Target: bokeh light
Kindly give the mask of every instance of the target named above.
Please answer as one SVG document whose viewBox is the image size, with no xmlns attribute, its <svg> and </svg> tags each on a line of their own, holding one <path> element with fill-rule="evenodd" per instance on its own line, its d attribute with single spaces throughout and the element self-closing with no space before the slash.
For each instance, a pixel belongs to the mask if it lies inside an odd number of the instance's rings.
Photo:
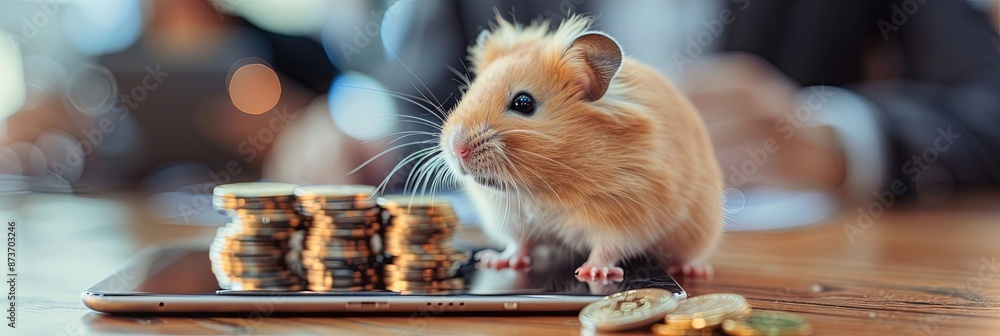
<svg viewBox="0 0 1000 336">
<path fill-rule="evenodd" d="M 13 44 L 13 40 L 8 38 L 7 32 L 0 30 L 0 121 L 4 120 L 11 115 L 18 111 L 24 104 L 26 97 L 26 88 L 24 78 L 24 74 L 20 52 L 15 44 Z"/>
<path fill-rule="evenodd" d="M 420 4 L 412 1 L 399 1 L 392 5 L 383 16 L 380 29 L 381 35 L 381 41 L 387 53 L 385 56 L 390 62 L 394 62 L 398 61 L 395 54 L 402 50 L 407 40 L 407 32 L 413 28 L 411 23 Z"/>
<path fill-rule="evenodd" d="M 346 1 L 313 0 L 257 0 L 253 1 L 231 1 L 236 12 L 251 22 L 266 30 L 287 35 L 311 35 L 319 32 L 322 26 L 332 12 L 336 12 L 339 4 Z"/>
<path fill-rule="evenodd" d="M 133 44 L 140 35 L 143 27 L 143 14 L 141 8 L 141 3 L 137 0 L 78 0 L 68 4 L 62 19 L 62 30 L 65 37 L 75 49 L 86 55 L 98 55 L 122 50 Z"/>
<path fill-rule="evenodd" d="M 333 65 L 339 69 L 362 71 L 376 60 L 365 56 L 373 54 L 368 50 L 374 42 L 369 34 L 365 30 L 368 20 L 377 25 L 377 20 L 366 15 L 369 10 L 365 3 L 357 1 L 347 1 L 335 11 L 331 12 L 329 18 L 321 29 L 320 40 L 328 57 Z"/>
<path fill-rule="evenodd" d="M 66 94 L 67 98 L 70 102 L 77 110 L 86 115 L 92 117 L 97 117 L 102 115 L 112 108 L 118 93 L 118 86 L 115 78 L 111 71 L 104 67 L 93 65 L 86 65 L 74 72 L 69 81 Z"/>
<path fill-rule="evenodd" d="M 345 72 L 336 78 L 331 88 L 329 96 L 329 104 L 332 117 L 338 129 L 353 138 L 364 141 L 374 139 L 388 134 L 393 131 L 394 122 L 393 118 L 397 113 L 397 108 L 386 88 L 376 80 L 363 74 L 354 72 Z"/>
<path fill-rule="evenodd" d="M 257 63 L 241 65 L 230 77 L 228 88 L 231 101 L 239 110 L 249 114 L 261 114 L 269 111 L 276 106 L 281 95 L 281 86 L 279 78 L 273 69 L 265 64 Z"/>
<path fill-rule="evenodd" d="M 26 101 L 22 107 L 23 110 L 29 110 L 37 108 L 44 102 L 49 99 L 51 94 L 56 94 L 66 85 L 69 76 L 65 67 L 51 57 L 44 55 L 38 54 L 24 57 L 23 61 L 24 75 L 27 91 Z"/>
<path fill-rule="evenodd" d="M 43 154 L 43 158 L 49 174 L 47 175 L 57 175 L 62 180 L 70 184 L 79 181 L 83 173 L 85 162 L 84 152 L 82 146 L 78 140 L 67 133 L 57 130 L 49 130 L 43 134 L 35 141 L 34 145 Z"/>
</svg>

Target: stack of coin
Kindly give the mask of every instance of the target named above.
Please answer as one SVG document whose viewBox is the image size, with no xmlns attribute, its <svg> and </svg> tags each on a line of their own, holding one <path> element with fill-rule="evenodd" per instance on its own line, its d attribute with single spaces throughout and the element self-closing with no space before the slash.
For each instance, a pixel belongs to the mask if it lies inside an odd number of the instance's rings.
<svg viewBox="0 0 1000 336">
<path fill-rule="evenodd" d="M 290 249 L 289 239 L 303 224 L 303 218 L 295 211 L 293 191 L 296 186 L 291 184 L 263 182 L 222 184 L 214 189 L 213 204 L 220 212 L 231 217 L 230 222 L 218 229 L 217 235 L 210 247 L 210 256 L 212 267 L 221 288 L 237 290 L 301 290 L 301 279 L 289 270 L 287 256 Z"/>
<path fill-rule="evenodd" d="M 457 277 L 458 270 L 470 257 L 469 251 L 457 248 L 453 243 L 453 235 L 459 227 L 460 223 L 454 210 L 448 201 L 427 198 L 401 195 L 393 195 L 379 198 L 378 203 L 386 212 L 389 217 L 384 234 L 384 252 L 390 258 L 384 269 L 384 280 L 388 290 L 400 292 L 437 292 L 463 289 L 465 284 L 464 279 Z"/>
<path fill-rule="evenodd" d="M 309 218 L 305 234 L 299 239 L 294 239 L 292 243 L 300 268 L 296 270 L 306 282 L 306 287 L 313 291 L 348 291 L 371 290 L 381 286 L 381 278 L 378 265 L 373 260 L 381 250 L 378 233 L 381 227 L 381 213 L 374 199 L 375 187 L 363 185 L 320 185 L 318 186 L 302 186 L 295 189 L 294 193 L 297 199 L 296 209 Z"/>
</svg>

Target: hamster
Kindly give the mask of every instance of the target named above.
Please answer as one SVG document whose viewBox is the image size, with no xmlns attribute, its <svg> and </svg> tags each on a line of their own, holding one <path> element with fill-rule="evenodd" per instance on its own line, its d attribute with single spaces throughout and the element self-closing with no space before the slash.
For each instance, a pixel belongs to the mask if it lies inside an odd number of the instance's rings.
<svg viewBox="0 0 1000 336">
<path fill-rule="evenodd" d="M 525 26 L 506 21 L 498 15 L 496 25 L 482 33 L 469 49 L 471 69 L 476 78 L 447 117 L 441 129 L 439 146 L 449 171 L 474 202 L 488 236 L 507 247 L 501 252 L 483 251 L 475 257 L 489 268 L 525 268 L 531 264 L 530 251 L 539 244 L 550 244 L 590 255 L 575 272 L 580 280 L 617 278 L 624 274 L 619 262 L 636 255 L 654 255 L 672 272 L 682 271 L 689 276 L 705 276 L 712 270 L 704 261 L 720 239 L 722 227 L 721 175 L 703 122 L 690 102 L 668 80 L 652 68 L 625 56 L 616 40 L 603 33 L 590 31 L 591 19 L 575 14 L 552 30 L 546 21 Z"/>
</svg>

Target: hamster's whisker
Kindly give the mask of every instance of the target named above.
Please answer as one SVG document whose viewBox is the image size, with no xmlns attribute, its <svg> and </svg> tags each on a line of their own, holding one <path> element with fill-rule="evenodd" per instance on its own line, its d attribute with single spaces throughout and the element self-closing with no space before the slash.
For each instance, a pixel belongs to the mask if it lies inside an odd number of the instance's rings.
<svg viewBox="0 0 1000 336">
<path fill-rule="evenodd" d="M 418 182 L 418 186 L 422 182 L 421 190 L 421 196 L 426 196 L 427 192 L 427 188 L 430 187 L 432 201 L 434 197 L 434 189 L 431 183 L 434 181 L 434 177 L 440 167 L 437 163 L 442 157 L 439 155 L 430 158 L 425 165 L 426 167 L 424 175 L 421 182 Z"/>
<path fill-rule="evenodd" d="M 465 84 L 467 89 L 472 84 L 471 75 L 466 65 L 465 60 L 460 57 L 458 59 L 464 70 L 464 73 L 458 71 L 459 70 L 449 66 L 453 71 Z"/>
<path fill-rule="evenodd" d="M 410 192 L 415 194 L 416 190 L 419 186 L 421 178 L 426 171 L 428 166 L 426 163 L 433 159 L 437 153 L 441 153 L 438 151 L 431 151 L 421 155 L 413 164 L 416 170 L 411 170 L 411 172 L 408 176 L 404 184 L 404 193 Z M 411 183 L 413 184 L 411 189 Z"/>
<path fill-rule="evenodd" d="M 585 178 L 588 178 L 588 176 L 575 169 L 555 160 L 539 154 L 537 154 L 527 150 L 518 148 L 510 148 L 513 150 L 527 154 L 533 155 L 540 158 L 550 161 L 572 171 Z"/>
<path fill-rule="evenodd" d="M 425 144 L 432 143 L 426 140 L 421 141 L 416 141 L 403 144 L 397 145 L 385 150 L 369 159 L 356 168 L 349 172 L 347 175 L 350 175 L 358 171 L 380 157 L 394 150 L 405 147 L 415 145 Z M 433 148 L 432 146 L 428 148 Z"/>
<path fill-rule="evenodd" d="M 431 94 L 435 102 L 433 104 L 430 100 L 412 81 L 408 80 L 413 87 L 427 103 L 434 107 L 434 108 L 438 113 L 431 113 L 436 117 L 443 123 L 444 121 L 444 112 L 442 107 L 443 105 L 432 93 L 428 87 L 427 91 Z M 417 78 L 424 87 L 427 88 L 425 84 Z"/>
<path fill-rule="evenodd" d="M 471 85 L 471 76 L 469 76 L 467 72 L 463 74 L 457 69 L 449 65 L 447 68 L 459 78 L 452 78 L 452 80 L 461 85 L 457 88 L 459 89 L 460 93 L 464 94 L 468 89 Z M 462 63 L 463 67 L 465 67 L 464 61 Z M 461 61 L 461 57 L 459 60 Z"/>
<path fill-rule="evenodd" d="M 443 176 L 446 170 L 448 169 L 444 160 L 444 156 L 438 155 L 432 163 L 438 167 L 434 171 L 435 173 L 433 181 L 431 185 L 431 199 L 433 200 L 437 191 L 438 183 L 443 181 Z"/>
<path fill-rule="evenodd" d="M 555 141 L 556 139 L 554 136 L 542 133 L 537 131 L 533 131 L 520 129 L 515 129 L 513 130 L 509 130 L 498 133 L 497 135 L 500 136 L 517 133 L 523 133 L 535 135 L 545 138 L 549 140 Z"/>
<path fill-rule="evenodd" d="M 387 134 L 371 139 L 363 141 L 363 143 L 370 143 L 390 137 L 405 134 L 405 136 L 401 137 L 389 142 L 390 144 L 400 139 L 400 138 L 407 137 L 413 135 L 424 135 L 429 136 L 432 138 L 440 139 L 439 133 L 430 132 L 422 131 L 411 130 L 407 131 L 400 131 Z"/>
<path fill-rule="evenodd" d="M 436 105 L 425 97 L 422 97 L 405 93 L 366 87 L 343 85 L 341 86 L 345 87 L 373 91 L 389 95 L 393 97 L 413 104 L 433 115 L 438 119 L 443 122 L 443 116 L 445 112 L 440 104 Z M 425 103 L 435 108 L 432 110 L 419 102 Z M 434 113 L 436 109 L 438 113 Z"/>
<path fill-rule="evenodd" d="M 390 48 L 386 48 L 386 51 L 390 54 L 415 78 L 438 104 L 437 106 L 441 105 L 441 102 L 437 100 L 433 93 L 429 88 L 395 52 Z M 419 93 L 430 103 L 426 96 L 411 81 L 411 84 L 417 91 Z M 442 119 L 442 123 L 444 113 L 440 107 L 436 108 L 441 112 L 441 116 L 438 117 Z"/>
<path fill-rule="evenodd" d="M 441 150 L 436 147 L 430 147 L 422 149 L 410 154 L 398 163 L 389 173 L 378 186 L 376 189 L 376 194 L 381 194 L 384 190 L 392 176 L 403 167 L 410 162 L 419 158 L 425 155 L 431 155 L 428 152 L 432 153 L 436 150 Z"/>
<path fill-rule="evenodd" d="M 395 115 L 373 116 L 358 119 L 359 121 L 377 119 L 400 118 L 408 118 L 405 120 L 402 119 L 394 121 L 404 122 L 408 122 L 422 125 L 427 126 L 434 128 L 438 131 L 442 130 L 441 126 L 433 121 L 416 116 L 401 114 Z"/>
</svg>

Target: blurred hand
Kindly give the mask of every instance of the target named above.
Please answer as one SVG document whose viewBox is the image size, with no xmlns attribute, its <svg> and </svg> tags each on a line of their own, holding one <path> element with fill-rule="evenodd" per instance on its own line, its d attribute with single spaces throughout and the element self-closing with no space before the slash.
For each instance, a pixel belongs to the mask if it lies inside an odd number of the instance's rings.
<svg viewBox="0 0 1000 336">
<path fill-rule="evenodd" d="M 800 87 L 762 59 L 743 54 L 734 54 L 711 58 L 704 58 L 687 70 L 680 85 L 704 118 L 727 186 L 740 187 L 748 185 L 777 185 L 793 188 L 805 187 L 831 189 L 840 185 L 845 177 L 845 166 L 842 152 L 831 128 L 810 126 L 808 121 L 797 117 L 796 110 L 802 106 L 795 96 Z"/>
</svg>

